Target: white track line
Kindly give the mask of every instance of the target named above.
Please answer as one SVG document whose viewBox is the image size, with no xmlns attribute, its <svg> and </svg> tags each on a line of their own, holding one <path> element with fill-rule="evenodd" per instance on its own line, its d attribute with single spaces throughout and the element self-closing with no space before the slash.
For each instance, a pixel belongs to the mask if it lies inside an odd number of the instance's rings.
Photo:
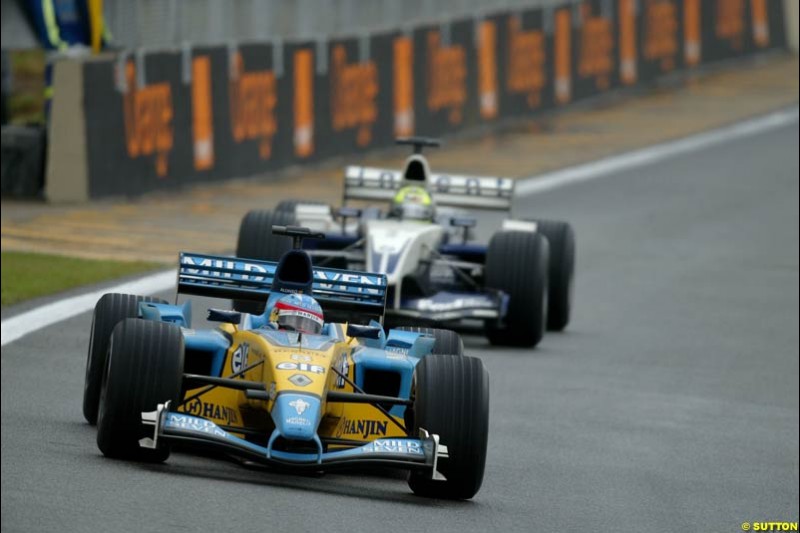
<svg viewBox="0 0 800 533">
<path fill-rule="evenodd" d="M 674 156 L 697 151 L 717 145 L 782 127 L 798 121 L 799 107 L 795 106 L 727 126 L 617 155 L 584 164 L 526 178 L 515 186 L 515 194 L 525 196 L 548 191 L 568 185 L 592 180 L 623 171 L 655 163 Z"/>
<path fill-rule="evenodd" d="M 576 166 L 523 179 L 516 185 L 516 193 L 522 197 L 551 190 L 568 185 L 587 181 L 611 175 L 618 172 L 654 163 L 678 155 L 704 149 L 709 147 L 782 127 L 798 121 L 798 106 L 793 107 L 713 130 Z M 27 334 L 93 309 L 96 302 L 103 294 L 110 292 L 140 294 L 150 294 L 175 288 L 176 270 L 159 273 L 115 286 L 50 303 L 2 321 L 2 347 Z"/>
<path fill-rule="evenodd" d="M 177 271 L 174 269 L 161 272 L 114 286 L 91 292 L 55 301 L 30 310 L 2 321 L 1 328 L 2 337 L 0 345 L 4 346 L 16 340 L 25 335 L 93 309 L 96 303 L 104 293 L 116 293 L 139 294 L 147 295 L 171 289 L 176 287 Z"/>
</svg>

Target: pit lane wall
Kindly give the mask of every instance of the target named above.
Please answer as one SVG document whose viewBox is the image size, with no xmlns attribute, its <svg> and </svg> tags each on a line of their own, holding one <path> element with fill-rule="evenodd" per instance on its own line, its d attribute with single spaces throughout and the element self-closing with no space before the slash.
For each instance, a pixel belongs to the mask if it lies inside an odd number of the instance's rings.
<svg viewBox="0 0 800 533">
<path fill-rule="evenodd" d="M 78 63 L 59 63 L 56 69 L 46 193 L 52 201 L 72 201 L 149 192 L 250 175 L 338 155 L 355 156 L 372 148 L 389 146 L 395 137 L 415 134 L 437 136 L 560 107 L 614 89 L 650 82 L 667 73 L 786 46 L 783 0 L 587 0 L 546 7 L 485 13 L 474 17 L 388 31 L 314 41 L 246 43 L 216 47 L 185 47 L 177 51 L 133 52 Z"/>
</svg>

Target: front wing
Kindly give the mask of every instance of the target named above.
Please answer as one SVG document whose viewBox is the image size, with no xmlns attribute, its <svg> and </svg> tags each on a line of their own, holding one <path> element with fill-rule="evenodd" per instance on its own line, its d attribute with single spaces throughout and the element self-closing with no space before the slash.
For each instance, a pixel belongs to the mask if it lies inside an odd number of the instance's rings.
<svg viewBox="0 0 800 533">
<path fill-rule="evenodd" d="M 429 471 L 433 479 L 446 480 L 437 470 L 438 459 L 448 457 L 447 446 L 439 443 L 439 437 L 421 430 L 419 438 L 380 438 L 360 446 L 345 449 L 323 452 L 320 444 L 318 453 L 298 453 L 271 449 L 271 443 L 265 447 L 238 437 L 223 429 L 210 420 L 168 410 L 168 405 L 159 404 L 157 411 L 142 413 L 142 424 L 153 427 L 153 437 L 140 439 L 140 446 L 147 448 L 156 448 L 159 441 L 183 442 L 208 449 L 231 454 L 266 465 L 301 470 L 330 470 L 365 465 L 383 466 L 413 470 Z"/>
<path fill-rule="evenodd" d="M 402 300 L 399 308 L 387 308 L 385 314 L 435 322 L 452 321 L 468 319 L 502 319 L 506 314 L 508 302 L 508 297 L 503 292 L 491 293 L 441 291 L 429 297 L 407 298 Z"/>
</svg>

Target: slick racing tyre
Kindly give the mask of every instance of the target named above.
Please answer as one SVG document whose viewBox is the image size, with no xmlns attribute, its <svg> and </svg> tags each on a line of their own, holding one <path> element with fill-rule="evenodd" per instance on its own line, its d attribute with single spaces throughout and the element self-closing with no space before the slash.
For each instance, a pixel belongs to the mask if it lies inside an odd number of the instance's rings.
<svg viewBox="0 0 800 533">
<path fill-rule="evenodd" d="M 507 313 L 502 321 L 491 321 L 487 323 L 487 336 L 491 343 L 497 345 L 528 347 L 535 347 L 543 337 L 545 329 L 548 292 L 548 275 L 549 249 L 547 240 L 541 234 L 521 231 L 501 231 L 492 236 L 488 248 L 485 267 L 485 287 L 502 290 L 509 298 Z"/>
<path fill-rule="evenodd" d="M 479 491 L 483 479 L 488 441 L 489 419 L 489 382 L 488 373 L 479 359 L 467 356 L 432 354 L 421 359 L 415 368 L 412 388 L 413 408 L 409 427 L 414 437 L 418 436 L 420 428 L 439 436 L 441 444 L 447 446 L 448 457 L 439 459 L 437 469 L 447 481 L 432 480 L 430 472 L 414 471 L 409 475 L 409 486 L 414 493 L 421 496 L 446 499 L 470 499 Z"/>
<path fill-rule="evenodd" d="M 316 206 L 321 205 L 327 205 L 323 203 L 316 201 L 299 200 L 295 199 L 281 200 L 276 206 L 274 210 L 276 213 L 279 212 L 285 213 L 292 219 L 293 223 L 295 219 L 295 212 L 297 205 L 301 204 L 306 205 L 312 205 Z"/>
<path fill-rule="evenodd" d="M 97 439 L 98 446 L 106 457 L 153 462 L 163 462 L 169 455 L 169 447 L 162 442 L 157 449 L 141 448 L 138 442 L 141 438 L 153 436 L 154 427 L 143 425 L 141 421 L 142 412 L 155 411 L 159 403 L 172 402 L 172 409 L 176 408 L 180 399 L 184 359 L 184 340 L 180 327 L 168 323 L 135 319 L 126 319 L 117 325 L 112 334 L 110 351 L 101 391 Z"/>
<path fill-rule="evenodd" d="M 296 210 L 298 205 L 309 206 L 321 206 L 326 207 L 331 211 L 330 205 L 322 202 L 316 201 L 290 199 L 279 202 L 275 208 L 274 212 L 277 216 L 284 217 L 285 222 L 281 222 L 282 225 L 297 225 L 304 226 L 307 224 L 302 220 L 298 220 Z M 348 269 L 348 264 L 346 258 L 329 257 L 316 259 L 312 256 L 312 261 L 315 266 L 322 266 L 331 268 Z M 314 239 L 305 239 L 306 243 L 319 242 Z M 316 245 L 312 244 L 312 248 Z"/>
<path fill-rule="evenodd" d="M 561 331 L 568 325 L 571 313 L 576 251 L 574 230 L 567 222 L 539 219 L 530 219 L 537 224 L 537 231 L 547 238 L 550 252 L 550 259 L 548 277 L 548 298 L 547 329 L 553 331 Z"/>
<path fill-rule="evenodd" d="M 278 261 L 284 253 L 291 248 L 291 238 L 284 236 L 272 235 L 272 225 L 292 225 L 294 221 L 294 212 L 284 208 L 283 210 L 270 211 L 266 210 L 253 210 L 247 213 L 241 222 L 237 241 L 236 256 L 240 258 L 273 261 Z M 252 314 L 263 314 L 265 307 L 265 302 L 257 302 L 245 300 L 233 300 L 233 306 L 235 310 Z"/>
<path fill-rule="evenodd" d="M 236 254 L 239 258 L 272 261 L 278 261 L 284 253 L 290 249 L 292 242 L 290 238 L 285 236 L 273 235 L 272 230 L 272 225 L 293 225 L 295 220 L 293 210 L 282 209 L 274 211 L 264 210 L 253 210 L 247 213 L 241 222 L 237 242 Z"/>
<path fill-rule="evenodd" d="M 105 366 L 111 334 L 116 324 L 127 318 L 137 318 L 139 302 L 166 303 L 163 299 L 123 294 L 114 294 L 110 293 L 102 296 L 96 305 L 94 311 L 87 357 L 83 403 L 83 414 L 89 424 L 95 425 L 97 421 L 100 392 L 102 381 L 102 374 Z"/>
<path fill-rule="evenodd" d="M 419 332 L 435 338 L 435 344 L 430 354 L 445 354 L 462 356 L 464 351 L 463 342 L 459 334 L 450 330 L 423 327 L 405 326 L 394 328 L 403 331 Z"/>
</svg>

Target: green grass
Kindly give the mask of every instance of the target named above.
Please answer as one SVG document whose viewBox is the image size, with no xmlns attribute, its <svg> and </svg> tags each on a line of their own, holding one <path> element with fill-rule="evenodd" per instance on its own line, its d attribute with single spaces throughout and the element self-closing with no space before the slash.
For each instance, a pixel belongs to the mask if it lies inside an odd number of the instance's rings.
<svg viewBox="0 0 800 533">
<path fill-rule="evenodd" d="M 0 272 L 2 279 L 2 306 L 12 305 L 34 298 L 53 294 L 81 286 L 109 280 L 159 268 L 162 264 L 146 262 L 129 262 L 105 260 L 94 260 L 24 252 L 4 252 L 0 253 L 2 261 Z"/>
</svg>

